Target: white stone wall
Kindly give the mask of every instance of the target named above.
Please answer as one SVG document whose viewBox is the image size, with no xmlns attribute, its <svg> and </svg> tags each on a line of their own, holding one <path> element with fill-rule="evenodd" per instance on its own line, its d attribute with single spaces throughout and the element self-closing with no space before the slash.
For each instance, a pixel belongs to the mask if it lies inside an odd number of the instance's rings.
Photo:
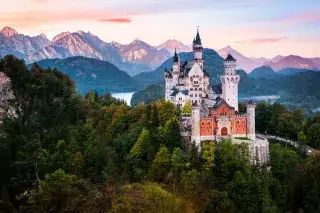
<svg viewBox="0 0 320 213">
<path fill-rule="evenodd" d="M 183 107 L 185 105 L 186 101 L 187 99 L 188 101 L 189 96 L 186 95 L 181 92 L 180 92 L 176 94 L 175 98 L 175 102 L 174 102 L 175 104 L 181 106 L 179 107 Z"/>
<path fill-rule="evenodd" d="M 257 138 L 253 143 L 252 148 L 251 146 L 252 160 L 253 164 L 257 164 L 258 163 L 262 165 L 268 163 L 269 159 L 269 143 L 267 139 L 261 138 Z"/>
<path fill-rule="evenodd" d="M 235 108 L 236 111 L 238 111 L 238 85 L 240 80 L 240 76 L 238 75 L 225 75 L 221 77 L 222 89 L 222 99 L 224 99 L 230 106 Z"/>
<path fill-rule="evenodd" d="M 254 141 L 256 140 L 255 129 L 255 109 L 256 105 L 254 104 L 248 104 L 246 105 L 247 111 L 247 137 L 252 140 Z"/>
<path fill-rule="evenodd" d="M 202 70 L 198 65 L 197 63 L 194 63 L 193 67 L 191 69 L 188 74 L 189 84 L 189 89 L 188 87 L 189 93 L 189 95 L 191 103 L 195 103 L 198 104 L 202 103 L 202 100 L 205 95 L 205 85 L 204 83 L 206 79 L 204 78 L 204 74 Z"/>
<path fill-rule="evenodd" d="M 222 90 L 222 99 L 224 99 L 230 106 L 235 108 L 236 111 L 238 111 L 238 85 L 240 80 L 240 76 L 236 74 L 236 62 L 230 61 L 226 61 L 224 64 L 224 76 L 221 76 Z"/>
<path fill-rule="evenodd" d="M 200 145 L 201 138 L 200 135 L 200 106 L 193 106 L 192 109 L 192 121 L 191 136 L 191 140 L 196 142 L 196 145 Z"/>
</svg>

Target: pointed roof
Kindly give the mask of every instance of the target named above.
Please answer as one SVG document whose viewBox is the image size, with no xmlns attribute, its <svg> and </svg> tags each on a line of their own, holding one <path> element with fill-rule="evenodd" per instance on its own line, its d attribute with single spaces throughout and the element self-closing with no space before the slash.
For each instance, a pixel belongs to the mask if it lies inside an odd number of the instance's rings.
<svg viewBox="0 0 320 213">
<path fill-rule="evenodd" d="M 224 60 L 227 61 L 236 61 L 236 59 L 230 54 L 228 54 L 226 59 Z"/>
<path fill-rule="evenodd" d="M 197 28 L 197 33 L 194 43 L 196 45 L 202 45 L 201 39 L 199 33 L 199 28 Z"/>
<path fill-rule="evenodd" d="M 176 62 L 179 62 L 179 58 L 176 51 L 176 47 L 175 50 L 175 52 L 173 60 L 174 64 Z"/>
</svg>

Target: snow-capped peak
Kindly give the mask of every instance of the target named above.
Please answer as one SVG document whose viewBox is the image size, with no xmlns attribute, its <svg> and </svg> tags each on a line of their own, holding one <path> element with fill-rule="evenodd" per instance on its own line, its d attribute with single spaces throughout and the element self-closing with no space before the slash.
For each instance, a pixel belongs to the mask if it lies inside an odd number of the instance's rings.
<svg viewBox="0 0 320 213">
<path fill-rule="evenodd" d="M 115 47 L 117 48 L 121 48 L 123 45 L 115 41 L 111 41 L 110 44 Z"/>
<path fill-rule="evenodd" d="M 2 34 L 6 37 L 10 37 L 18 34 L 18 32 L 14 29 L 10 27 L 7 26 L 3 28 L 0 32 Z"/>
<path fill-rule="evenodd" d="M 170 39 L 156 47 L 158 50 L 164 49 L 168 51 L 172 54 L 177 50 L 177 52 L 187 52 L 192 50 L 191 46 L 184 45 L 183 43 L 175 39 Z"/>
<path fill-rule="evenodd" d="M 69 31 L 67 32 L 63 32 L 55 36 L 52 40 L 52 42 L 54 42 L 58 40 L 59 40 L 59 39 L 71 34 Z"/>
<path fill-rule="evenodd" d="M 42 32 L 39 36 L 45 39 L 47 39 L 47 36 L 43 33 Z"/>
</svg>

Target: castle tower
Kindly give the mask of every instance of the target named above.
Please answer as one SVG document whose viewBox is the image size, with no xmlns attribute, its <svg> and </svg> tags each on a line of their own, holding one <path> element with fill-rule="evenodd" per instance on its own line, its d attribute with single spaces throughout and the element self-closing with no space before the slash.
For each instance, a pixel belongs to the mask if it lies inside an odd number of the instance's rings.
<svg viewBox="0 0 320 213">
<path fill-rule="evenodd" d="M 252 140 L 254 141 L 256 140 L 255 129 L 255 112 L 256 104 L 251 101 L 250 102 L 246 104 L 247 114 L 247 137 Z"/>
<path fill-rule="evenodd" d="M 200 148 L 201 147 L 200 144 L 200 105 L 194 104 L 192 107 L 192 124 L 191 137 L 191 141 L 194 141 L 196 145 Z"/>
<path fill-rule="evenodd" d="M 197 29 L 197 32 L 196 37 L 193 41 L 193 45 L 194 59 L 197 64 L 198 64 L 201 69 L 203 68 L 203 48 L 199 32 L 199 29 Z"/>
<path fill-rule="evenodd" d="M 175 49 L 175 52 L 173 60 L 172 74 L 173 80 L 173 85 L 177 85 L 179 83 L 178 81 L 180 73 L 180 61 L 177 53 Z"/>
<path fill-rule="evenodd" d="M 221 78 L 222 88 L 222 99 L 224 99 L 230 106 L 235 108 L 236 111 L 238 111 L 238 85 L 240 80 L 240 76 L 236 74 L 236 61 L 229 53 L 227 57 L 224 61 L 224 70 L 225 68 L 224 74 Z"/>
</svg>

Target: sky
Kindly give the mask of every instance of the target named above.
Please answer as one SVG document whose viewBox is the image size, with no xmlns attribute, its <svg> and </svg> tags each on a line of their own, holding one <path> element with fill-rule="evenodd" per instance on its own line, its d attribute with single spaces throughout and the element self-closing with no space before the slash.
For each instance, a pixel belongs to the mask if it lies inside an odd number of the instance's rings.
<svg viewBox="0 0 320 213">
<path fill-rule="evenodd" d="M 24 34 L 33 35 L 44 33 L 51 39 L 59 33 L 67 31 L 74 32 L 79 30 L 88 31 L 107 42 L 114 41 L 125 44 L 135 39 L 140 39 L 152 45 L 158 45 L 169 39 L 176 39 L 186 44 L 191 44 L 198 25 L 204 47 L 217 50 L 226 46 L 230 46 L 247 56 L 264 57 L 272 57 L 278 55 L 298 55 L 306 57 L 320 57 L 320 0 L 8 0 L 0 0 L 0 27 L 9 26 Z"/>
</svg>

